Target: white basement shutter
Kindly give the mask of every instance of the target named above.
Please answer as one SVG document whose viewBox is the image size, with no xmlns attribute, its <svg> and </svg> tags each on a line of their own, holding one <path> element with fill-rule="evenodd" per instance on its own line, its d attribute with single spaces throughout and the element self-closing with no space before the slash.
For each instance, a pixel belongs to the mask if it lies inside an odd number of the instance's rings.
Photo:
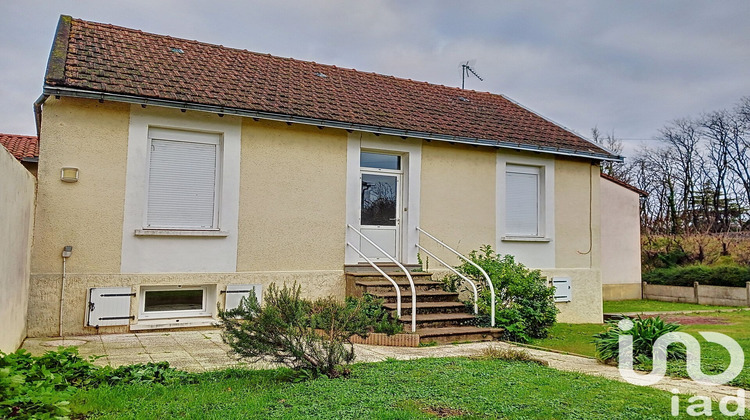
<svg viewBox="0 0 750 420">
<path fill-rule="evenodd" d="M 520 169 L 509 165 L 506 174 L 506 216 L 505 220 L 506 228 L 506 234 L 512 236 L 539 236 L 539 169 L 531 167 Z"/>
<path fill-rule="evenodd" d="M 207 229 L 215 228 L 216 188 L 218 144 L 156 139 L 151 140 L 147 222 L 147 228 Z"/>
<path fill-rule="evenodd" d="M 257 299 L 260 300 L 262 295 L 262 285 L 236 284 L 228 284 L 225 292 L 226 296 L 225 305 L 225 310 L 228 311 L 237 308 L 243 298 L 250 298 L 250 292 L 254 290 Z"/>
<path fill-rule="evenodd" d="M 89 289 L 88 307 L 87 314 L 87 325 L 92 327 L 122 325 L 128 325 L 130 320 L 134 318 L 130 313 L 130 308 L 131 298 L 135 295 L 132 291 L 130 287 L 111 287 L 109 288 L 93 288 Z"/>
<path fill-rule="evenodd" d="M 571 277 L 552 277 L 552 285 L 554 289 L 554 298 L 555 302 L 569 302 L 572 300 L 571 283 Z"/>
</svg>

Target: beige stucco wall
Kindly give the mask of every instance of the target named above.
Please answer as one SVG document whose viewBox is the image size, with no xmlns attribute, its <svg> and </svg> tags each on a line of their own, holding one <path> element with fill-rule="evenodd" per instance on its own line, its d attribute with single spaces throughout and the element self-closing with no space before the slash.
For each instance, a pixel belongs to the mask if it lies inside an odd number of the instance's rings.
<svg viewBox="0 0 750 420">
<path fill-rule="evenodd" d="M 0 216 L 0 297 L 0 351 L 8 353 L 15 351 L 21 344 L 26 336 L 31 247 L 35 198 L 35 178 L 4 148 L 0 147 Z"/>
<path fill-rule="evenodd" d="M 342 270 L 345 250 L 346 176 L 347 137 L 345 131 L 262 121 L 256 122 L 251 119 L 244 119 L 242 127 L 242 153 L 240 177 L 239 239 L 237 258 L 237 271 Z"/>
<path fill-rule="evenodd" d="M 496 205 L 495 201 L 496 191 L 495 175 L 496 171 L 496 149 L 456 145 L 439 142 L 424 142 L 422 148 L 421 201 L 421 227 L 463 254 L 467 254 L 485 244 L 495 244 Z M 442 249 L 428 238 L 423 236 L 420 241 L 426 248 L 435 253 L 447 263 L 458 264 L 456 257 Z M 440 267 L 438 262 L 430 262 L 430 269 Z M 424 261 L 428 256 L 422 255 Z"/>
<path fill-rule="evenodd" d="M 599 167 L 587 160 L 558 158 L 555 164 L 555 251 L 556 269 L 543 272 L 549 276 L 562 276 L 571 278 L 572 301 L 565 303 L 558 303 L 560 311 L 558 322 L 585 323 L 599 323 L 603 321 L 600 261 L 601 256 L 600 235 L 600 208 Z"/>
<path fill-rule="evenodd" d="M 601 207 L 601 230 L 602 262 L 601 266 L 604 300 L 640 299 L 641 268 L 639 204 L 639 195 L 635 192 L 604 178 L 600 178 L 602 202 Z"/>
<path fill-rule="evenodd" d="M 44 105 L 41 138 L 45 145 L 41 148 L 38 171 L 38 200 L 32 257 L 32 273 L 60 274 L 62 265 L 61 252 L 65 245 L 73 245 L 73 253 L 66 264 L 69 273 L 117 273 L 120 269 L 121 247 L 129 114 L 129 105 L 78 99 L 50 97 Z M 79 182 L 65 183 L 60 180 L 61 167 L 79 167 Z"/>
</svg>

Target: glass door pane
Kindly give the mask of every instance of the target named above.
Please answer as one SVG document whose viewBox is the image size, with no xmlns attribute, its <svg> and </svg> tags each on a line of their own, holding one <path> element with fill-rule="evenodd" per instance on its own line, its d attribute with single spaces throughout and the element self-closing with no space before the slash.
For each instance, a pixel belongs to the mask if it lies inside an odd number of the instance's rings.
<svg viewBox="0 0 750 420">
<path fill-rule="evenodd" d="M 362 195 L 361 202 L 361 225 L 378 226 L 396 226 L 397 200 L 397 176 L 393 175 L 379 175 L 362 173 L 362 178 L 361 191 Z"/>
</svg>

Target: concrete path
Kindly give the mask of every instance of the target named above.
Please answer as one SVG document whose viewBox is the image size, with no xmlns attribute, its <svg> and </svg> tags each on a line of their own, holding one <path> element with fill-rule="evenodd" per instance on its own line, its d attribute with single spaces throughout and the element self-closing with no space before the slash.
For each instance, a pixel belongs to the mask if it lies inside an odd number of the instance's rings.
<svg viewBox="0 0 750 420">
<path fill-rule="evenodd" d="M 251 364 L 239 362 L 228 354 L 229 347 L 221 340 L 221 330 L 204 330 L 200 331 L 135 333 L 68 337 L 64 339 L 56 338 L 28 338 L 22 347 L 36 356 L 60 346 L 77 346 L 82 356 L 104 355 L 94 362 L 99 365 L 118 365 L 163 361 L 168 361 L 172 367 L 196 372 L 233 367 L 244 367 L 256 369 L 272 368 L 273 364 L 264 362 Z M 428 357 L 480 356 L 487 348 L 513 349 L 526 351 L 536 359 L 545 361 L 554 369 L 576 372 L 622 381 L 617 367 L 602 364 L 591 358 L 521 347 L 498 341 L 414 348 L 389 347 L 365 345 L 354 345 L 358 362 L 377 362 L 389 358 L 405 360 Z M 726 386 L 705 386 L 686 379 L 665 378 L 653 387 L 671 392 L 675 389 L 684 394 L 708 396 L 716 400 L 729 395 L 737 396 L 738 388 Z"/>
</svg>

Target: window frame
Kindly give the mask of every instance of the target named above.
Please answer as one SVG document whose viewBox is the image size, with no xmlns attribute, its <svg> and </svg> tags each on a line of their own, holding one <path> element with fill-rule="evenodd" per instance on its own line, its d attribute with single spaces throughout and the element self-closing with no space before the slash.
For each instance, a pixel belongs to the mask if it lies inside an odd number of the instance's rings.
<svg viewBox="0 0 750 420">
<path fill-rule="evenodd" d="M 548 241 L 546 234 L 546 215 L 547 211 L 546 194 L 546 167 L 543 165 L 539 165 L 511 162 L 506 162 L 503 175 L 505 179 L 505 184 L 503 202 L 503 235 L 502 240 L 529 240 Z M 529 234 L 509 233 L 508 218 L 508 173 L 526 174 L 535 175 L 537 180 L 536 203 L 537 213 L 536 217 L 537 225 L 537 231 L 536 235 Z"/>
<path fill-rule="evenodd" d="M 141 286 L 138 301 L 138 320 L 159 319 L 167 319 L 199 317 L 209 317 L 213 315 L 208 305 L 209 291 L 207 285 L 198 285 L 194 286 Z M 149 292 L 162 291 L 175 291 L 178 290 L 202 290 L 202 308 L 193 310 L 165 311 L 145 311 L 146 294 Z"/>
<path fill-rule="evenodd" d="M 223 133 L 149 126 L 147 132 L 147 144 L 145 194 L 142 224 L 143 229 L 136 231 L 137 235 L 157 234 L 161 232 L 181 232 L 185 233 L 194 232 L 220 233 L 220 221 L 222 177 L 223 169 L 222 165 L 223 159 Z M 193 143 L 214 145 L 216 147 L 215 160 L 213 210 L 212 227 L 189 226 L 187 225 L 178 227 L 172 226 L 150 226 L 148 218 L 149 202 L 151 179 L 151 156 L 153 140 Z"/>
</svg>

